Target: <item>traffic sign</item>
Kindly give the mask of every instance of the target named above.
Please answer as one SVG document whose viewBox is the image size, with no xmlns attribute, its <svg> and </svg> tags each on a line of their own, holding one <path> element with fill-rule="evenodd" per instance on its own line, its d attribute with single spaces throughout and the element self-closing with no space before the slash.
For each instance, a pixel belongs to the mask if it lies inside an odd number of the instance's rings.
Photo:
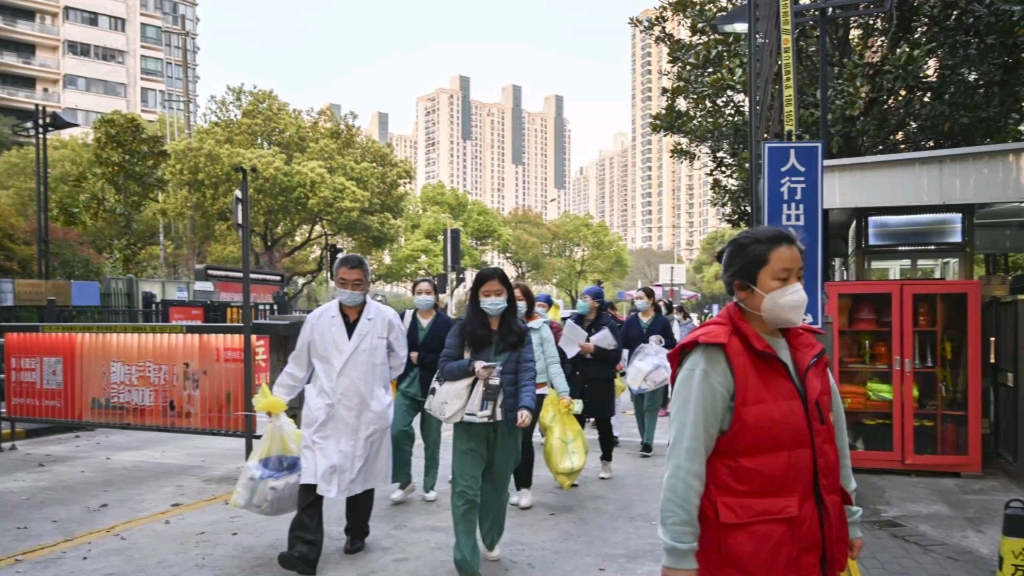
<svg viewBox="0 0 1024 576">
<path fill-rule="evenodd" d="M 804 250 L 804 284 L 808 297 L 808 305 L 803 322 L 818 327 L 822 325 L 824 281 L 822 266 L 823 258 L 823 146 L 821 142 L 802 141 L 798 142 L 763 142 L 763 221 L 765 225 L 788 229 L 797 237 Z"/>
</svg>

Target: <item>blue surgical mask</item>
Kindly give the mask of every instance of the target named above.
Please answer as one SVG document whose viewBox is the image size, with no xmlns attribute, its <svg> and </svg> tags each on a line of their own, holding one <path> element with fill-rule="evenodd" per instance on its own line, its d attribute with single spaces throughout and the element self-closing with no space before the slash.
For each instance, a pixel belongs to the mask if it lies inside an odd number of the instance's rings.
<svg viewBox="0 0 1024 576">
<path fill-rule="evenodd" d="M 517 302 L 517 315 L 520 319 L 524 319 L 527 311 L 527 306 L 526 302 Z"/>
<path fill-rule="evenodd" d="M 480 301 L 480 307 L 489 317 L 496 317 L 501 316 L 508 306 L 507 298 L 501 297 L 497 297 L 493 298 L 482 298 Z"/>
<path fill-rule="evenodd" d="M 576 308 L 577 313 L 581 315 L 588 315 L 591 309 L 590 302 L 581 299 L 577 301 Z"/>
<path fill-rule="evenodd" d="M 336 293 L 338 299 L 344 306 L 351 307 L 356 307 L 361 305 L 365 302 L 366 294 L 362 292 L 337 288 Z"/>
<path fill-rule="evenodd" d="M 432 296 L 422 295 L 414 297 L 414 304 L 416 308 L 422 311 L 430 310 L 434 308 L 436 304 L 436 299 Z"/>
<path fill-rule="evenodd" d="M 645 300 L 636 300 L 635 305 L 636 309 L 640 312 L 644 312 L 648 310 L 650 306 L 649 302 Z"/>
</svg>

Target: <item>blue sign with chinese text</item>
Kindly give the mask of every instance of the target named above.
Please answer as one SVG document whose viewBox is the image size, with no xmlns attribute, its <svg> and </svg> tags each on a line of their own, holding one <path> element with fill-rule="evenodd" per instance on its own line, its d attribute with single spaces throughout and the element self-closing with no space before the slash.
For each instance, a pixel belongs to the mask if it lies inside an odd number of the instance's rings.
<svg viewBox="0 0 1024 576">
<path fill-rule="evenodd" d="M 804 284 L 808 297 L 808 305 L 804 321 L 812 326 L 821 327 L 824 284 L 823 267 L 823 146 L 821 142 L 802 141 L 798 142 L 763 142 L 763 179 L 762 200 L 764 225 L 788 229 L 796 235 L 804 249 Z"/>
</svg>

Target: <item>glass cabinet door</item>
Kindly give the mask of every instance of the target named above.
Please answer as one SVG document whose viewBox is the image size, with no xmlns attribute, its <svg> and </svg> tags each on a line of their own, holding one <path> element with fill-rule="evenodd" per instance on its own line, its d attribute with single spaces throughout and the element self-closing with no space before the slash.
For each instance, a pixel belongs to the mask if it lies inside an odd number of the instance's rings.
<svg viewBox="0 0 1024 576">
<path fill-rule="evenodd" d="M 856 460 L 899 460 L 902 455 L 900 372 L 901 343 L 899 330 L 895 326 L 901 316 L 899 290 L 876 283 L 852 283 L 849 287 L 838 287 L 830 299 L 837 337 L 834 343 L 834 359 L 837 382 L 844 405 L 852 457 Z"/>
<path fill-rule="evenodd" d="M 904 382 L 913 383 L 904 390 L 904 403 L 909 407 L 906 411 L 905 433 L 908 444 L 907 461 L 927 462 L 932 459 L 963 459 L 970 455 L 970 430 L 981 423 L 972 421 L 973 406 L 970 393 L 971 369 L 969 358 L 971 344 L 970 335 L 971 314 L 976 316 L 981 313 L 973 308 L 967 292 L 955 287 L 923 287 L 909 286 L 905 289 L 904 344 L 908 349 L 904 361 Z"/>
</svg>

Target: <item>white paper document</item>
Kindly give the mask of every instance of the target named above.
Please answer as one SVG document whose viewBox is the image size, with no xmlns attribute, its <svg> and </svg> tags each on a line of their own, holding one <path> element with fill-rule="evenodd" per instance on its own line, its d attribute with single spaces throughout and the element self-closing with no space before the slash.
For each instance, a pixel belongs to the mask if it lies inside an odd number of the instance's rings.
<svg viewBox="0 0 1024 576">
<path fill-rule="evenodd" d="M 594 345 L 594 346 L 610 350 L 614 350 L 618 345 L 616 340 L 608 328 L 604 328 L 590 338 L 590 343 Z"/>
<path fill-rule="evenodd" d="M 578 354 L 580 350 L 580 345 L 586 341 L 587 337 L 587 332 L 573 322 L 569 321 L 565 323 L 559 345 L 566 354 L 568 358 L 572 358 Z"/>
</svg>

